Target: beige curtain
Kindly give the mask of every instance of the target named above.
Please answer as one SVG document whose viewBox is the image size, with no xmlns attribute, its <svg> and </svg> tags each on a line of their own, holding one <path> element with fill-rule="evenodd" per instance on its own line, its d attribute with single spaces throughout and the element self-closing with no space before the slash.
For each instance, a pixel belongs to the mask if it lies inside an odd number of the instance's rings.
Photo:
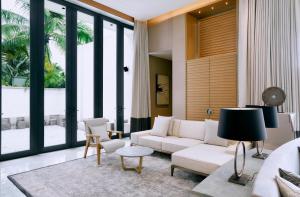
<svg viewBox="0 0 300 197">
<path fill-rule="evenodd" d="M 151 114 L 150 109 L 151 109 L 150 96 L 150 78 L 149 65 L 148 42 L 148 33 L 147 22 L 139 21 L 135 21 L 134 28 L 134 57 L 133 76 L 132 101 L 131 124 L 131 132 L 139 131 L 144 130 L 150 129 Z"/>
<path fill-rule="evenodd" d="M 247 31 L 241 29 L 245 34 L 239 36 L 239 64 L 240 70 L 247 70 L 243 74 L 247 73 L 245 86 L 246 90 L 246 104 L 263 104 L 261 96 L 263 91 L 270 86 L 277 86 L 282 88 L 287 94 L 287 98 L 282 107 L 285 112 L 296 112 L 297 118 L 296 129 L 299 130 L 299 124 L 300 120 L 299 116 L 300 108 L 300 45 L 299 19 L 300 5 L 300 0 L 241 0 L 239 13 L 241 13 L 239 19 L 247 23 Z M 246 15 L 242 13 L 247 13 Z"/>
</svg>

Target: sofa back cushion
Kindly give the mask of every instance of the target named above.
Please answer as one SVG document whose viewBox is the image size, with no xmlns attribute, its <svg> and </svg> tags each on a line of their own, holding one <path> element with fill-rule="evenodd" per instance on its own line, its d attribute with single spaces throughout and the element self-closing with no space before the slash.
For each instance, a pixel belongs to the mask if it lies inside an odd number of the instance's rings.
<svg viewBox="0 0 300 197">
<path fill-rule="evenodd" d="M 205 132 L 205 125 L 203 121 L 196 121 L 186 120 L 182 120 L 181 119 L 178 133 L 178 137 L 189 138 L 193 139 L 204 140 Z"/>
<path fill-rule="evenodd" d="M 228 146 L 228 140 L 221 138 L 217 136 L 218 130 L 218 121 L 210 120 L 205 120 L 205 136 L 204 143 L 213 145 L 224 146 Z"/>
</svg>

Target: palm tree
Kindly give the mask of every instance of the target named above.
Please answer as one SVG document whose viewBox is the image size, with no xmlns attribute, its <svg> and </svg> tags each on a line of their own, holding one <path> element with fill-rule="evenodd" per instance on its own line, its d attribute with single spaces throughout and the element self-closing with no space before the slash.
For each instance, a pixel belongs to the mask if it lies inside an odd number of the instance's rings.
<svg viewBox="0 0 300 197">
<path fill-rule="evenodd" d="M 29 53 L 30 37 L 29 33 L 30 23 L 29 19 L 19 14 L 7 10 L 1 9 L 2 19 L 2 53 L 1 57 L 2 61 L 2 85 L 12 85 L 12 81 L 14 77 L 22 76 L 27 78 L 29 78 L 29 67 L 30 63 L 29 58 Z M 65 51 L 66 41 L 66 23 L 65 16 L 46 9 L 44 17 L 45 25 L 45 62 L 44 66 L 45 74 L 45 87 L 64 87 L 65 75 L 59 64 L 51 62 L 51 50 L 49 44 L 51 42 L 55 43 L 57 47 L 63 51 Z M 88 43 L 93 41 L 93 37 L 92 30 L 84 24 L 79 22 L 77 26 L 77 39 L 79 45 Z M 17 3 L 25 13 L 29 13 L 30 6 L 28 0 L 16 0 Z M 54 84 L 56 80 L 58 84 Z"/>
</svg>

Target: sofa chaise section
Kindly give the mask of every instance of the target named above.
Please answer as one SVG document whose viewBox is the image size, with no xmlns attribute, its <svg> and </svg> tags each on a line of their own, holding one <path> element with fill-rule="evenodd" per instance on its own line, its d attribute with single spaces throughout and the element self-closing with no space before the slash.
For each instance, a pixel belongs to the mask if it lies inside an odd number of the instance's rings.
<svg viewBox="0 0 300 197">
<path fill-rule="evenodd" d="M 201 144 L 176 152 L 172 154 L 171 169 L 171 175 L 173 176 L 174 169 L 176 167 L 185 169 L 190 170 L 199 174 L 206 176 L 210 174 L 224 164 L 234 158 L 234 155 L 227 153 L 227 147 L 213 145 L 205 144 Z"/>
</svg>

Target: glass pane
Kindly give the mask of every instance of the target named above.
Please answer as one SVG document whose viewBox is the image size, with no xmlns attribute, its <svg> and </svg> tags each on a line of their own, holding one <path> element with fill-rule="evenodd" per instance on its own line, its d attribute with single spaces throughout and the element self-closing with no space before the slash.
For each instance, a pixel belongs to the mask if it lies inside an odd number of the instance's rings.
<svg viewBox="0 0 300 197">
<path fill-rule="evenodd" d="M 29 0 L 2 0 L 1 16 L 2 24 L 2 59 L 1 57 L 2 65 L 1 73 L 2 72 L 1 80 L 2 86 L 2 103 L 1 144 L 1 154 L 11 153 L 20 151 L 29 150 L 30 146 L 30 141 L 29 134 L 30 130 L 29 117 L 30 76 L 30 61 L 29 52 L 30 41 L 29 26 L 30 28 L 29 13 L 30 5 Z"/>
<path fill-rule="evenodd" d="M 66 28 L 65 7 L 59 4 L 54 3 L 50 1 L 45 1 L 45 53 L 44 76 L 44 111 L 45 115 L 44 120 L 44 147 L 62 144 L 66 144 L 65 114 L 66 98 L 65 86 L 66 84 L 65 72 L 66 68 L 65 62 L 66 62 L 65 54 L 66 42 Z"/>
<path fill-rule="evenodd" d="M 130 118 L 131 114 L 132 96 L 132 87 L 133 67 L 133 30 L 127 29 L 125 27 L 124 32 L 124 66 L 128 68 L 128 70 L 125 69 L 124 76 L 124 132 L 129 134 L 130 130 Z"/>
<path fill-rule="evenodd" d="M 94 29 L 94 17 L 80 12 L 78 12 L 77 31 L 78 38 L 77 47 L 77 110 L 78 108 L 77 115 L 78 126 L 77 135 L 77 141 L 82 141 L 86 139 L 85 134 L 85 129 L 83 121 L 84 119 L 93 118 L 94 114 L 94 75 L 94 43 L 93 39 Z"/>
<path fill-rule="evenodd" d="M 103 24 L 103 117 L 104 117 L 108 119 L 112 122 L 112 128 L 114 124 L 116 119 L 116 40 L 117 36 L 116 29 L 116 24 L 106 21 L 104 21 Z"/>
</svg>

